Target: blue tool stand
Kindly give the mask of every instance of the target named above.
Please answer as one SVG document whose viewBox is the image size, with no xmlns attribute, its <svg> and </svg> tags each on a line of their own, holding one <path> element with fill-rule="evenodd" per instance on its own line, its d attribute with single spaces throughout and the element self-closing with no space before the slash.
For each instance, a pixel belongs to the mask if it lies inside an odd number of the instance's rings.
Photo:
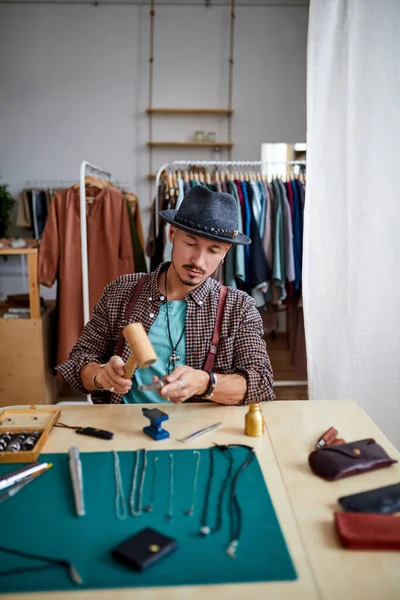
<svg viewBox="0 0 400 600">
<path fill-rule="evenodd" d="M 162 428 L 162 422 L 169 419 L 168 415 L 158 409 L 151 409 L 143 408 L 142 411 L 144 416 L 150 419 L 150 425 L 143 428 L 143 432 L 147 435 L 153 439 L 157 441 L 168 439 L 170 436 L 169 432 L 163 429 Z"/>
</svg>

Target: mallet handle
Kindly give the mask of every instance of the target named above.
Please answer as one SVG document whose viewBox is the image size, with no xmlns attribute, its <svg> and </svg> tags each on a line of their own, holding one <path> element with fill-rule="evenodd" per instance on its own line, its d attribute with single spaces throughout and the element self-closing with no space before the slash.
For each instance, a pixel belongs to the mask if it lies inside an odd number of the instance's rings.
<svg viewBox="0 0 400 600">
<path fill-rule="evenodd" d="M 137 363 L 133 357 L 134 356 L 130 356 L 126 362 L 124 368 L 124 378 L 129 379 L 131 379 L 137 367 Z"/>
</svg>

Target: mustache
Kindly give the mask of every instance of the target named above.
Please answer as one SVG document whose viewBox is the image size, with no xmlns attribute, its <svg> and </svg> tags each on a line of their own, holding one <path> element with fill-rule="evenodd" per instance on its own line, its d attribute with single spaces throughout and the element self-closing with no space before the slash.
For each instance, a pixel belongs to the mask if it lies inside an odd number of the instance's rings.
<svg viewBox="0 0 400 600">
<path fill-rule="evenodd" d="M 198 273 L 203 275 L 206 273 L 204 269 L 198 268 L 197 266 L 193 265 L 183 265 L 183 268 L 192 270 L 198 272 Z"/>
</svg>

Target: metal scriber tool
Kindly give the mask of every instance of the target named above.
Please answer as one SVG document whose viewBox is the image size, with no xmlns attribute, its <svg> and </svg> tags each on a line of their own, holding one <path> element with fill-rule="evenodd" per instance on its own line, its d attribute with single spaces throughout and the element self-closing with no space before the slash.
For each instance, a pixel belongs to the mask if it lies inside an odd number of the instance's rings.
<svg viewBox="0 0 400 600">
<path fill-rule="evenodd" d="M 76 511 L 78 516 L 84 516 L 85 514 L 83 488 L 82 465 L 81 465 L 79 449 L 75 446 L 71 446 L 69 450 L 69 455 L 70 459 L 69 464 L 70 472 L 74 495 Z"/>
<path fill-rule="evenodd" d="M 197 431 L 183 438 L 179 439 L 176 440 L 179 442 L 186 443 L 198 438 L 199 437 L 222 426 L 222 422 L 217 422 L 217 423 Z"/>
</svg>

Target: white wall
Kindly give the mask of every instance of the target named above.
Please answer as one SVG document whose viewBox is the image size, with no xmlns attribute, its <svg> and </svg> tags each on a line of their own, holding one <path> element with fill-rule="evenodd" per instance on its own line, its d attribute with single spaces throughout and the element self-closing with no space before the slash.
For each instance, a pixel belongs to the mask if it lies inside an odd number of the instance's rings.
<svg viewBox="0 0 400 600">
<path fill-rule="evenodd" d="M 9 183 L 15 195 L 29 182 L 46 180 L 70 182 L 77 179 L 81 160 L 86 159 L 111 171 L 114 179 L 129 187 L 139 195 L 146 228 L 151 190 L 146 177 L 149 171 L 147 141 L 149 18 L 149 6 L 35 5 L 0 5 L 0 181 Z M 233 159 L 261 160 L 261 142 L 274 141 L 297 142 L 306 140 L 306 47 L 308 12 L 306 2 L 299 0 L 299 6 L 267 6 L 236 6 L 235 55 L 233 94 Z M 156 2 L 154 88 L 153 105 L 165 107 L 225 107 L 227 103 L 230 11 L 228 5 L 205 8 L 203 2 L 187 6 L 160 6 Z M 157 118 L 154 122 L 154 140 L 188 140 L 196 129 L 216 131 L 219 139 L 226 139 L 226 119 L 203 118 Z M 212 150 L 174 152 L 155 150 L 153 172 L 166 160 L 195 157 L 200 159 L 215 158 Z M 8 266 L 0 265 L 0 291 L 15 292 L 22 291 L 19 277 L 4 277 L 6 270 L 20 271 L 20 261 L 8 261 Z"/>
</svg>

